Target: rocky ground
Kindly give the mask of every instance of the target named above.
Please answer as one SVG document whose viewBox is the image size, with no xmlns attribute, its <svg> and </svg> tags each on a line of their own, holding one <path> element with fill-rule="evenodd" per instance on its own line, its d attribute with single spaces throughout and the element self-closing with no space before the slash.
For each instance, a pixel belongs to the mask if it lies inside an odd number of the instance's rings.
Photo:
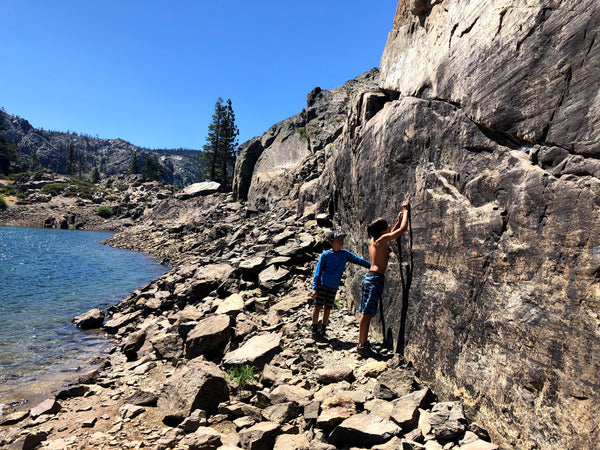
<svg viewBox="0 0 600 450">
<path fill-rule="evenodd" d="M 311 307 L 309 300 L 310 278 L 321 247 L 321 237 L 331 224 L 326 217 L 299 217 L 291 205 L 257 217 L 225 194 L 195 195 L 170 196 L 144 212 L 107 242 L 111 245 L 150 252 L 173 266 L 173 270 L 138 290 L 107 311 L 93 310 L 75 321 L 82 328 L 100 327 L 115 338 L 115 346 L 98 366 L 32 409 L 7 411 L 1 419 L 0 444 L 1 448 L 100 449 L 105 448 L 210 449 L 245 448 L 311 449 L 358 448 L 494 449 L 483 429 L 465 418 L 461 402 L 440 400 L 420 379 L 417 371 L 386 348 L 372 358 L 362 358 L 355 351 L 359 323 L 353 305 L 347 305 L 343 285 L 339 293 L 341 307 L 333 311 L 328 340 L 313 338 L 310 333 Z"/>
</svg>

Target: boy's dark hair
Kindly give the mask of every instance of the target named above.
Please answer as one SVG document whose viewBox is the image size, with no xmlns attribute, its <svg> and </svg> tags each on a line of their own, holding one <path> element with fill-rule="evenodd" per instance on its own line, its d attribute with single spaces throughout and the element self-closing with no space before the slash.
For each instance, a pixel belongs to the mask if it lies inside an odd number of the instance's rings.
<svg viewBox="0 0 600 450">
<path fill-rule="evenodd" d="M 387 230 L 388 224 L 386 220 L 381 217 L 376 218 L 368 225 L 367 230 L 368 234 L 376 240 L 381 236 L 383 232 Z"/>
</svg>

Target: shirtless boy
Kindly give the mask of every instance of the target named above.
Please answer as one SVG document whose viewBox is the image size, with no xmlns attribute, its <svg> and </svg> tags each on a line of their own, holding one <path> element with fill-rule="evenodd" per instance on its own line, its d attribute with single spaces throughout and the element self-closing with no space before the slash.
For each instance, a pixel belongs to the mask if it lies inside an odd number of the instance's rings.
<svg viewBox="0 0 600 450">
<path fill-rule="evenodd" d="M 386 220 L 380 217 L 373 220 L 367 228 L 368 233 L 372 238 L 369 243 L 370 269 L 363 277 L 361 292 L 361 300 L 359 308 L 361 315 L 359 323 L 359 340 L 356 351 L 362 356 L 370 356 L 375 355 L 368 342 L 368 333 L 372 317 L 376 314 L 378 303 L 380 302 L 383 291 L 385 277 L 384 275 L 388 265 L 389 253 L 388 242 L 392 241 L 404 233 L 408 229 L 409 202 L 403 202 L 401 211 L 398 215 L 397 222 L 391 230 Z"/>
</svg>

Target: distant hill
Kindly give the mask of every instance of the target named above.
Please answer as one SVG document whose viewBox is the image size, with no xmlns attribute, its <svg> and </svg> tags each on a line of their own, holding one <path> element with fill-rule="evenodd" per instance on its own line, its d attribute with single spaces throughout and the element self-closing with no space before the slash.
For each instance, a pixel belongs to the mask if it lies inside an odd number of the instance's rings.
<svg viewBox="0 0 600 450">
<path fill-rule="evenodd" d="M 203 181 L 198 150 L 184 149 L 150 149 L 139 147 L 121 139 L 102 139 L 70 132 L 49 131 L 35 128 L 26 120 L 0 110 L 0 139 L 4 145 L 12 149 L 11 166 L 24 169 L 47 168 L 59 173 L 67 173 L 67 158 L 70 144 L 78 161 L 82 159 L 81 175 L 88 178 L 95 166 L 103 176 L 127 173 L 135 153 L 141 164 L 148 155 L 159 161 L 166 172 L 161 181 L 180 187 Z M 76 171 L 79 172 L 79 164 Z"/>
</svg>

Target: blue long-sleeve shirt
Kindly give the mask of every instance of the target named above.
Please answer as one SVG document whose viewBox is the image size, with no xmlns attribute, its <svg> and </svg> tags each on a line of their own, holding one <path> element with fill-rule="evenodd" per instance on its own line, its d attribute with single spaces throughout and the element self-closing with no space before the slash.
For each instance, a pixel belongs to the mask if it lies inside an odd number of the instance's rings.
<svg viewBox="0 0 600 450">
<path fill-rule="evenodd" d="M 345 267 L 347 261 L 360 265 L 366 268 L 370 268 L 370 262 L 344 249 L 339 250 L 341 251 L 336 252 L 332 250 L 327 250 L 322 253 L 318 261 L 313 278 L 313 290 L 316 290 L 318 286 L 323 285 L 333 289 L 338 289 Z"/>
</svg>

